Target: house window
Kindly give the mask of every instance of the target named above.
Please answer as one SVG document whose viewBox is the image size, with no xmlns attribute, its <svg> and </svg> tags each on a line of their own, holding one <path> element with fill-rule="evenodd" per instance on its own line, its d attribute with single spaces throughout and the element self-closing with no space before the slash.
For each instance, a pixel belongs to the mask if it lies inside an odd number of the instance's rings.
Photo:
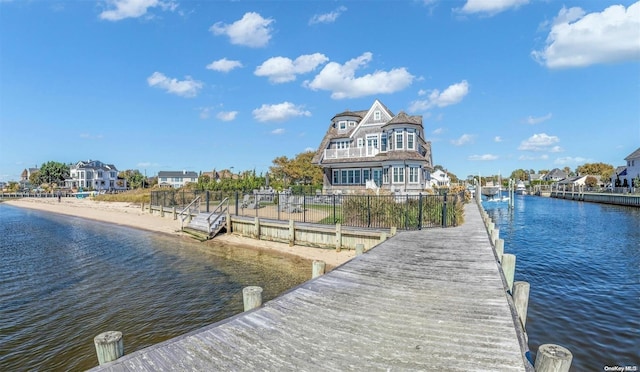
<svg viewBox="0 0 640 372">
<path fill-rule="evenodd" d="M 418 183 L 419 181 L 419 167 L 410 167 L 409 170 L 409 177 L 408 182 L 411 183 Z"/>
<path fill-rule="evenodd" d="M 395 134 L 396 140 L 396 150 L 404 149 L 403 148 L 403 133 L 401 132 L 399 132 Z"/>
<path fill-rule="evenodd" d="M 357 141 L 357 147 L 363 147 L 363 138 L 358 138 Z"/>
<path fill-rule="evenodd" d="M 380 121 L 381 119 L 381 112 L 379 111 L 375 111 L 374 114 L 374 120 L 376 121 Z"/>
<path fill-rule="evenodd" d="M 103 173 L 102 171 L 99 171 L 97 172 L 98 178 L 103 178 Z"/>
<path fill-rule="evenodd" d="M 357 124 L 353 121 L 349 121 L 349 127 L 355 127 L 355 124 Z"/>
<path fill-rule="evenodd" d="M 336 148 L 339 149 L 345 149 L 350 147 L 349 145 L 349 141 L 340 141 L 336 142 Z"/>
<path fill-rule="evenodd" d="M 339 130 L 345 130 L 347 127 L 347 122 L 345 121 L 340 121 L 339 124 Z"/>
<path fill-rule="evenodd" d="M 337 170 L 333 170 L 333 179 L 332 184 L 339 184 L 339 171 Z"/>
<path fill-rule="evenodd" d="M 362 183 L 366 183 L 366 181 L 370 180 L 370 170 L 368 169 L 364 169 L 362 170 L 362 174 L 363 178 Z"/>
<path fill-rule="evenodd" d="M 407 136 L 407 149 L 412 150 L 414 150 L 415 149 L 414 144 L 415 137 L 415 133 L 408 133 Z"/>
<path fill-rule="evenodd" d="M 115 179 L 117 177 L 116 172 L 110 172 L 110 178 L 114 178 Z"/>
<path fill-rule="evenodd" d="M 383 182 L 384 184 L 388 184 L 389 182 L 389 168 L 384 168 L 383 171 Z"/>
<path fill-rule="evenodd" d="M 381 136 L 381 150 L 382 152 L 386 152 L 387 150 L 387 137 L 386 133 L 382 133 Z"/>
<path fill-rule="evenodd" d="M 341 178 L 340 183 L 343 184 L 347 184 L 347 170 L 342 170 L 341 173 Z"/>
<path fill-rule="evenodd" d="M 400 167 L 393 167 L 393 183 L 404 183 L 404 168 Z"/>
</svg>

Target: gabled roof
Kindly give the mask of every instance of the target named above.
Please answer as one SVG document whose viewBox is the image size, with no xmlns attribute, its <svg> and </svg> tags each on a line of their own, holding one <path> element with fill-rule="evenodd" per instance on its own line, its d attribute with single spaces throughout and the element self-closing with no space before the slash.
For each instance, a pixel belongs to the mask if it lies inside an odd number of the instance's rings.
<svg viewBox="0 0 640 372">
<path fill-rule="evenodd" d="M 196 178 L 198 177 L 198 173 L 194 171 L 159 171 L 158 173 L 158 177 L 162 177 L 181 178 Z"/>
<path fill-rule="evenodd" d="M 639 148 L 625 158 L 623 159 L 627 161 L 629 160 L 636 159 L 640 158 L 640 148 Z"/>
<path fill-rule="evenodd" d="M 422 125 L 422 116 L 412 116 L 408 115 L 403 111 L 401 111 L 401 112 L 390 120 L 390 121 L 383 125 L 383 127 L 390 125 L 397 124 L 409 124 Z"/>
<path fill-rule="evenodd" d="M 76 169 L 99 169 L 117 171 L 116 167 L 112 164 L 106 164 L 98 160 L 89 160 L 87 161 L 80 161 L 75 164 L 76 165 L 71 166 L 71 168 Z"/>
</svg>

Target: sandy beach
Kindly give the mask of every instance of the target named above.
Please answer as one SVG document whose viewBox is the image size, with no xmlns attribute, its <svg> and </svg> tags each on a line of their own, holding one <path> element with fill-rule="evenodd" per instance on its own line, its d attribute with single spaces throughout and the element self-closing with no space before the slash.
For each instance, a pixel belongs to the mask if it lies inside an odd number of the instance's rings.
<svg viewBox="0 0 640 372">
<path fill-rule="evenodd" d="M 168 214 L 163 217 L 143 211 L 139 205 L 126 202 L 109 202 L 95 201 L 89 198 L 80 199 L 76 198 L 63 198 L 59 203 L 57 198 L 23 198 L 12 200 L 6 200 L 2 202 L 16 207 L 33 209 L 79 217 L 172 235 L 177 238 L 188 239 L 181 231 L 180 220 L 175 220 Z M 256 249 L 275 254 L 298 257 L 310 260 L 320 260 L 325 262 L 329 268 L 335 267 L 349 260 L 355 256 L 355 251 L 342 250 L 338 253 L 334 250 L 309 247 L 296 245 L 292 246 L 282 243 L 252 239 L 232 234 L 221 234 L 212 241 L 202 244 L 214 244 L 218 243 L 241 248 Z"/>
</svg>

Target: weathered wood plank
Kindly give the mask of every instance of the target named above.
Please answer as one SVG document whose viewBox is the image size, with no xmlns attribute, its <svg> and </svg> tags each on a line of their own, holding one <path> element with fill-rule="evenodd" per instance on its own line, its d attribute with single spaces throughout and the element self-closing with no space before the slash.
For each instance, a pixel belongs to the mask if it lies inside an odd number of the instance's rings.
<svg viewBox="0 0 640 372">
<path fill-rule="evenodd" d="M 520 345 L 514 315 L 507 299 L 506 288 L 487 233 L 476 205 L 466 206 L 466 223 L 456 228 L 403 232 L 330 272 L 305 283 L 259 308 L 191 333 L 137 352 L 95 369 L 109 371 L 191 370 L 337 371 L 352 370 L 445 370 L 526 371 L 532 369 L 524 360 L 525 345 Z"/>
</svg>

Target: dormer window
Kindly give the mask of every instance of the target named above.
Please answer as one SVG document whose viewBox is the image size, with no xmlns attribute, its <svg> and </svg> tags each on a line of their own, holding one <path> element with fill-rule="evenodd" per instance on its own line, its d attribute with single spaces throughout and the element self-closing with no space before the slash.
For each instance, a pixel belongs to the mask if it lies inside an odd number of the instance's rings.
<svg viewBox="0 0 640 372">
<path fill-rule="evenodd" d="M 338 124 L 339 131 L 340 130 L 346 130 L 347 128 L 347 122 L 345 121 L 340 121 Z"/>
</svg>

